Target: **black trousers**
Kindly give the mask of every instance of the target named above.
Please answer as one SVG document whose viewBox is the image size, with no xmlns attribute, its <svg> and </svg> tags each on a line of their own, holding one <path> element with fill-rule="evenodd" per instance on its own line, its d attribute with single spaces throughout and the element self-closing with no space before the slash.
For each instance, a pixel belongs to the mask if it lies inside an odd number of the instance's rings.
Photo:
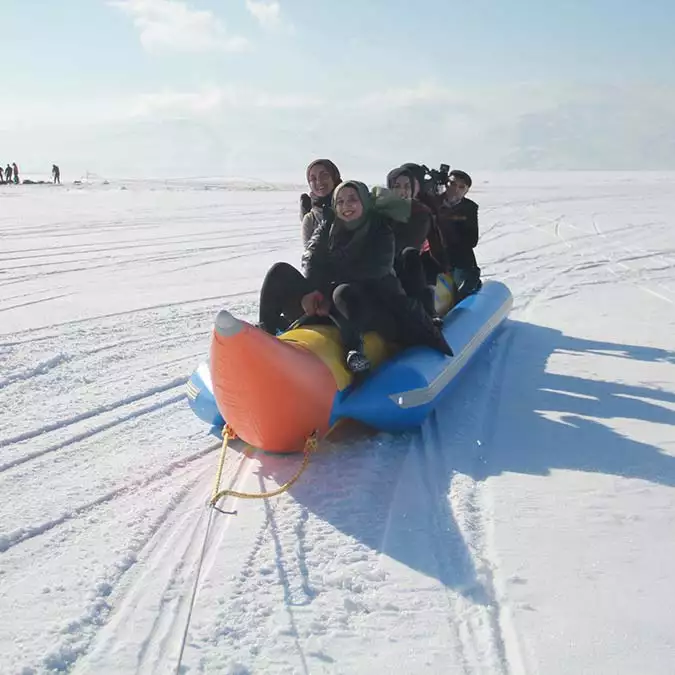
<svg viewBox="0 0 675 675">
<path fill-rule="evenodd" d="M 390 310 L 385 298 L 381 297 L 376 281 L 364 281 L 341 284 L 334 290 L 332 298 L 341 324 L 343 324 L 342 332 L 346 350 L 357 349 L 362 350 L 362 335 L 370 331 L 378 332 L 387 341 L 396 341 L 398 334 L 396 316 Z"/>
<path fill-rule="evenodd" d="M 319 317 L 308 317 L 308 323 L 329 323 L 338 326 L 346 353 L 352 350 L 362 350 L 362 336 L 369 331 L 375 331 L 387 340 L 396 341 L 398 336 L 396 312 L 391 309 L 391 293 L 382 292 L 382 284 L 378 279 L 339 284 L 332 293 L 331 318 Z M 304 315 L 301 304 L 302 297 L 315 290 L 298 270 L 289 264 L 284 262 L 275 264 L 268 272 L 261 287 L 259 317 L 261 328 L 272 335 L 288 329 L 290 325 Z M 391 276 L 392 283 L 398 285 L 396 278 Z"/>
<path fill-rule="evenodd" d="M 399 253 L 396 258 L 394 264 L 395 271 L 407 296 L 420 302 L 427 313 L 432 316 L 435 314 L 434 301 L 434 293 L 429 287 L 427 276 L 422 257 L 417 249 L 409 247 Z M 433 285 L 435 285 L 435 275 L 434 277 Z"/>
<path fill-rule="evenodd" d="M 382 279 L 357 281 L 338 285 L 333 292 L 331 315 L 340 330 L 342 341 L 346 352 L 362 349 L 362 335 L 369 331 L 378 332 L 386 341 L 399 342 L 405 346 L 417 344 L 426 344 L 445 353 L 452 353 L 419 301 L 406 295 L 401 286 L 399 279 L 391 275 Z M 276 263 L 268 272 L 262 285 L 260 301 L 260 326 L 272 335 L 287 330 L 292 323 L 303 316 L 301 301 L 303 296 L 317 289 L 311 287 L 306 278 L 296 269 L 287 263 Z M 333 322 L 323 317 L 311 317 L 312 322 Z"/>
<path fill-rule="evenodd" d="M 434 324 L 430 315 L 419 300 L 406 294 L 399 279 L 392 274 L 380 279 L 355 282 L 338 287 L 333 295 L 333 299 L 340 313 L 348 318 L 353 326 L 362 333 L 372 330 L 377 332 L 388 341 L 396 342 L 405 347 L 417 345 L 426 345 L 445 354 L 452 355 L 452 351 L 442 334 Z"/>
<path fill-rule="evenodd" d="M 441 268 L 433 258 L 428 251 L 420 254 L 420 260 L 422 265 L 426 283 L 435 286 L 436 284 L 438 274 L 442 272 Z"/>
<path fill-rule="evenodd" d="M 298 270 L 288 263 L 282 262 L 274 265 L 269 269 L 263 281 L 260 296 L 259 318 L 261 326 L 265 331 L 273 335 L 280 331 L 285 331 L 295 321 L 303 316 L 301 301 L 303 296 L 312 291 L 307 280 Z"/>
</svg>

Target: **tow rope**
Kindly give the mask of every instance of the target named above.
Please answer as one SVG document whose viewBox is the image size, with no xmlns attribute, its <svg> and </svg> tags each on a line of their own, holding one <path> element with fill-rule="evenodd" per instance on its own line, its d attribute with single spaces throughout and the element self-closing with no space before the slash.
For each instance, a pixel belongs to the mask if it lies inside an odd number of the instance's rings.
<svg viewBox="0 0 675 675">
<path fill-rule="evenodd" d="M 266 492 L 254 493 L 241 492 L 231 489 L 219 490 L 225 458 L 229 441 L 236 438 L 236 434 L 229 424 L 223 428 L 223 441 L 213 494 L 209 504 L 214 507 L 220 499 L 229 496 L 244 499 L 263 499 L 277 496 L 287 491 L 300 477 L 307 467 L 309 463 L 311 455 L 318 449 L 318 431 L 316 430 L 306 439 L 303 450 L 304 455 L 302 464 L 294 476 L 284 484 L 275 490 Z M 328 432 L 326 436 L 333 430 L 334 426 Z M 252 448 L 253 446 L 247 445 L 246 448 Z"/>
<path fill-rule="evenodd" d="M 308 466 L 311 456 L 319 448 L 318 430 L 314 431 L 306 440 L 303 450 L 304 455 L 302 464 L 294 476 L 283 485 L 273 491 L 257 493 L 247 493 L 229 489 L 219 490 L 229 441 L 238 437 L 230 424 L 226 424 L 223 430 L 223 442 L 214 485 L 211 498 L 209 502 L 209 515 L 205 531 L 189 604 L 188 614 L 180 646 L 175 673 L 179 675 L 182 671 L 182 663 L 198 589 L 202 569 L 207 548 L 207 543 L 213 520 L 214 512 L 219 512 L 234 516 L 237 513 L 224 511 L 217 506 L 217 502 L 224 497 L 229 496 L 244 499 L 263 499 L 273 497 L 284 493 L 297 481 Z M 332 433 L 341 420 L 339 420 L 325 434 L 324 439 Z M 255 449 L 252 445 L 246 444 L 245 449 Z"/>
</svg>

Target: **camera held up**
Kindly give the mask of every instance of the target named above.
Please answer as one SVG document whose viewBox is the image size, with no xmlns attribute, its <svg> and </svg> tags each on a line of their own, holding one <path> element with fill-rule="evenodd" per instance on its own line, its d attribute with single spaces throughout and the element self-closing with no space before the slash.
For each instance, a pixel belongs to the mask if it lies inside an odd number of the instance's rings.
<svg viewBox="0 0 675 675">
<path fill-rule="evenodd" d="M 435 194 L 442 194 L 446 189 L 449 179 L 450 166 L 447 164 L 441 163 L 439 169 L 430 168 L 425 165 L 421 165 L 421 167 L 425 172 L 425 179 L 422 188 L 425 192 Z"/>
</svg>

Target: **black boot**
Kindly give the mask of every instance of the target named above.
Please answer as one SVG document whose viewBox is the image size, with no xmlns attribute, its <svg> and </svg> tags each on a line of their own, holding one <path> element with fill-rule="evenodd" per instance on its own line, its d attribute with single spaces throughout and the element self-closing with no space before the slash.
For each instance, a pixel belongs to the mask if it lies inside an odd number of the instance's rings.
<svg viewBox="0 0 675 675">
<path fill-rule="evenodd" d="M 421 299 L 424 309 L 428 315 L 432 317 L 432 318 L 436 316 L 435 303 L 435 288 L 427 286 L 424 288 L 424 292 Z"/>
<path fill-rule="evenodd" d="M 465 269 L 457 269 L 453 270 L 453 276 L 458 280 L 457 291 L 457 303 L 472 294 L 478 291 L 482 286 L 482 282 L 480 278 L 480 268 L 476 267 L 477 268 Z"/>
<path fill-rule="evenodd" d="M 370 362 L 366 356 L 359 350 L 350 350 L 347 355 L 346 359 L 346 363 L 349 370 L 354 373 L 361 373 L 370 369 Z"/>
</svg>

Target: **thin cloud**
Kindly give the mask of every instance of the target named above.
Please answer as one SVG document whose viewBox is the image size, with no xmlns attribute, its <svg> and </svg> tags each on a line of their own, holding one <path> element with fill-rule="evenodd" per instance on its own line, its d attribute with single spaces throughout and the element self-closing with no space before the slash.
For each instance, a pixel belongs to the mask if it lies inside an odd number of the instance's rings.
<svg viewBox="0 0 675 675">
<path fill-rule="evenodd" d="M 436 119 L 438 124 L 443 120 L 450 120 L 455 128 L 479 125 L 488 116 L 488 122 L 495 114 L 490 92 L 472 91 L 466 87 L 458 88 L 449 87 L 430 81 L 424 81 L 414 86 L 385 88 L 373 91 L 350 102 L 344 107 L 358 114 L 384 116 L 389 119 L 395 117 L 417 119 L 421 128 L 427 128 L 430 119 Z"/>
<path fill-rule="evenodd" d="M 246 8 L 265 30 L 278 31 L 289 26 L 282 17 L 281 10 L 281 6 L 278 0 L 246 0 L 245 4 Z"/>
<path fill-rule="evenodd" d="M 452 101 L 454 97 L 452 92 L 445 87 L 432 83 L 423 82 L 413 87 L 391 88 L 372 92 L 355 101 L 358 107 L 369 108 L 398 108 L 428 104 L 440 104 Z"/>
<path fill-rule="evenodd" d="M 265 91 L 218 86 L 194 92 L 178 92 L 169 90 L 141 95 L 133 102 L 130 113 L 132 117 L 140 117 L 162 115 L 169 117 L 203 117 L 229 110 L 247 110 L 254 109 L 286 110 L 315 108 L 324 104 L 322 100 L 308 95 L 291 93 L 285 94 L 270 93 Z"/>
<path fill-rule="evenodd" d="M 171 115 L 187 116 L 206 114 L 218 110 L 224 105 L 224 92 L 217 88 L 213 88 L 199 92 L 183 92 L 167 91 L 144 94 L 138 97 L 131 107 L 131 117 L 138 117 L 151 116 L 160 113 L 167 113 Z"/>
<path fill-rule="evenodd" d="M 187 3 L 176 0 L 114 0 L 107 4 L 119 8 L 131 17 L 135 26 L 139 32 L 141 42 L 145 50 L 152 53 L 164 51 L 195 52 L 221 51 L 230 52 L 242 51 L 249 47 L 249 42 L 246 38 L 230 34 L 222 21 L 210 11 L 193 9 Z"/>
</svg>

